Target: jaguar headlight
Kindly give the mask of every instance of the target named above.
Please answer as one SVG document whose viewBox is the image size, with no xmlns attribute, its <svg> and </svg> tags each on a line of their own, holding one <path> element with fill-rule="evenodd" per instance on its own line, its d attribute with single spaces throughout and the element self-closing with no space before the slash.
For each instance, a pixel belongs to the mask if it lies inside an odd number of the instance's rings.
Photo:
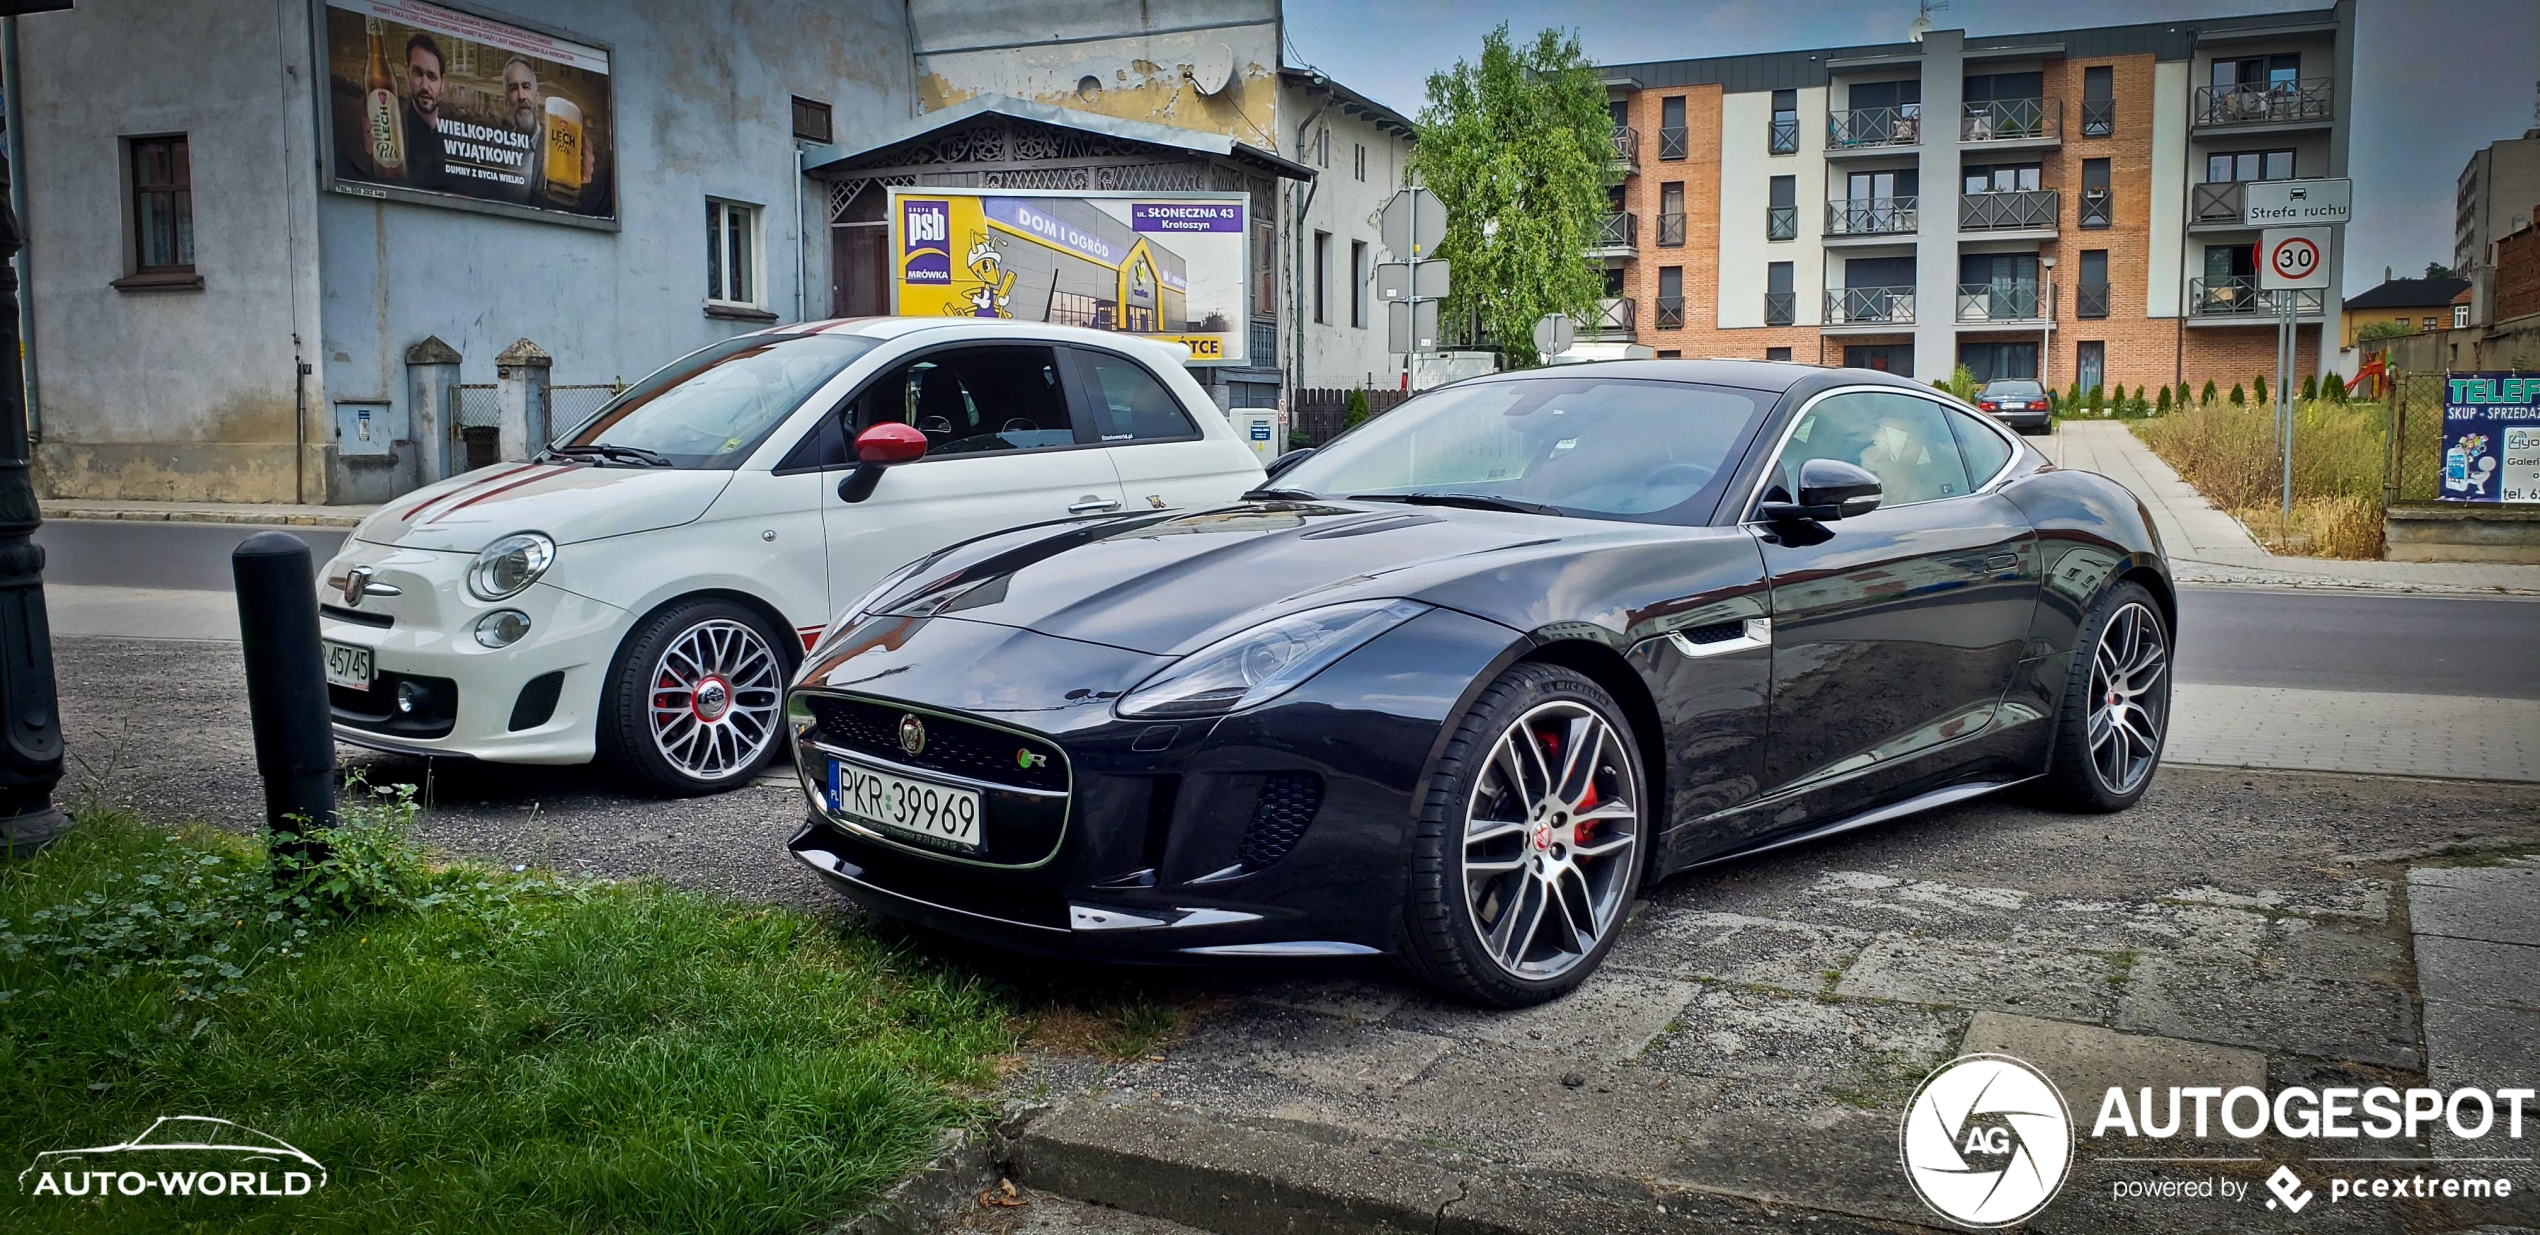
<svg viewBox="0 0 2540 1235">
<path fill-rule="evenodd" d="M 554 542 L 544 534 L 523 531 L 498 539 L 481 551 L 470 567 L 467 582 L 469 592 L 480 600 L 497 601 L 516 595 L 534 584 L 553 563 L 556 550 Z"/>
<path fill-rule="evenodd" d="M 1293 614 L 1264 623 L 1210 645 L 1174 662 L 1129 692 L 1116 704 L 1117 715 L 1130 718 L 1175 718 L 1213 716 L 1257 705 L 1292 689 L 1358 647 L 1428 610 L 1431 606 L 1399 599 L 1349 602 Z"/>
</svg>

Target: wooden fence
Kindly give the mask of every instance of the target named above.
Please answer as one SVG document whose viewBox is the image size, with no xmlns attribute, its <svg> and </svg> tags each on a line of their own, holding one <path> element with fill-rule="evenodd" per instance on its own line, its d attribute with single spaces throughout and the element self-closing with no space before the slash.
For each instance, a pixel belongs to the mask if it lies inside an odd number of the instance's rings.
<svg viewBox="0 0 2540 1235">
<path fill-rule="evenodd" d="M 1309 445 L 1320 446 L 1342 432 L 1352 388 L 1301 388 L 1293 392 L 1290 402 L 1291 432 Z M 1397 389 L 1368 388 L 1363 390 L 1370 416 L 1382 415 L 1410 396 Z"/>
</svg>

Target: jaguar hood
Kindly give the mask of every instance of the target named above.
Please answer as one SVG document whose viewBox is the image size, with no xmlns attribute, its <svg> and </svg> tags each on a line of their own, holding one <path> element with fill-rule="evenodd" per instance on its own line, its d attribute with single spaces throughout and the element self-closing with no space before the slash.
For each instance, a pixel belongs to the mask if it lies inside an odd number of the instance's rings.
<svg viewBox="0 0 2540 1235">
<path fill-rule="evenodd" d="M 509 463 L 477 470 L 405 495 L 367 517 L 354 533 L 358 540 L 422 549 L 474 553 L 502 536 L 521 531 L 538 531 L 563 544 L 676 526 L 699 519 L 728 485 L 734 473 L 722 470 L 605 466 L 582 460 L 538 463 Z"/>
<path fill-rule="evenodd" d="M 884 601 L 887 612 L 957 617 L 1151 654 L 1183 654 L 1211 640 L 1287 612 L 1359 598 L 1402 596 L 1460 608 L 1504 574 L 1512 597 L 1533 586 L 1530 564 L 1576 550 L 1582 542 L 1645 537 L 1637 525 L 1490 511 L 1349 502 L 1258 502 L 1203 512 L 1043 526 L 971 542 L 920 571 L 908 589 Z"/>
</svg>

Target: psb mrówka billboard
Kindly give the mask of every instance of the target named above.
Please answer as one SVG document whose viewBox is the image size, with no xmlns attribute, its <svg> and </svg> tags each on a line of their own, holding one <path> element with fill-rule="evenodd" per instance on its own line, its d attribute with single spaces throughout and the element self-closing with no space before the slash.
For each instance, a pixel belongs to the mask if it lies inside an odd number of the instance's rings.
<svg viewBox="0 0 2540 1235">
<path fill-rule="evenodd" d="M 1026 192 L 988 189 L 891 188 L 890 200 L 893 306 L 897 315 L 1007 318 L 1091 327 L 1186 344 L 1195 364 L 1236 364 L 1245 360 L 1248 201 L 1243 195 Z"/>
<path fill-rule="evenodd" d="M 583 219 L 615 218 L 612 88 L 608 50 L 417 0 L 326 0 L 332 174 L 338 191 L 434 204 L 488 203 Z"/>
</svg>

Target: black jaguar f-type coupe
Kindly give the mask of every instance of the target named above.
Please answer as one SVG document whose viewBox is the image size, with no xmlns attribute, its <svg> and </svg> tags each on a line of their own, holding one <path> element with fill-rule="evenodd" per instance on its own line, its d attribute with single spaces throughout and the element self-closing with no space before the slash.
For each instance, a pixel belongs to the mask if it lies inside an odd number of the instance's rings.
<svg viewBox="0 0 2540 1235">
<path fill-rule="evenodd" d="M 1388 954 L 1446 991 L 1489 1005 L 1518 1006 L 1563 994 L 1598 966 L 1637 892 L 1667 875 L 2021 785 L 2074 810 L 2123 810 L 2146 791 L 2167 729 L 2174 588 L 2141 503 L 2103 476 L 2058 468 L 1993 420 L 1937 391 L 1879 373 L 1765 362 L 1660 360 L 1587 364 L 1471 380 L 1423 394 L 1309 454 L 1282 459 L 1265 486 L 1226 508 L 1071 521 L 1009 530 L 923 558 L 873 588 L 810 654 L 788 698 L 788 725 L 811 816 L 789 849 L 851 897 L 883 913 L 1014 947 L 1129 960 Z"/>
</svg>

